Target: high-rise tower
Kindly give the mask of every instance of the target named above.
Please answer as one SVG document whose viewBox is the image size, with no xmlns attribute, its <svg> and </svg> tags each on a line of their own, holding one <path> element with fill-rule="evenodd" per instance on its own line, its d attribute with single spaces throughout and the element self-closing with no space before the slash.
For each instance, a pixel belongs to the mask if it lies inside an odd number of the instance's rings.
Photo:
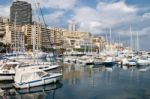
<svg viewBox="0 0 150 99">
<path fill-rule="evenodd" d="M 72 31 L 73 32 L 77 31 L 77 29 L 76 24 L 74 20 L 71 20 L 70 22 L 69 20 L 68 31 Z"/>
<path fill-rule="evenodd" d="M 10 22 L 13 23 L 15 22 L 15 18 L 16 20 L 16 24 L 18 25 L 31 24 L 32 22 L 32 11 L 31 4 L 25 1 L 21 1 L 18 0 L 14 1 L 10 9 Z"/>
</svg>

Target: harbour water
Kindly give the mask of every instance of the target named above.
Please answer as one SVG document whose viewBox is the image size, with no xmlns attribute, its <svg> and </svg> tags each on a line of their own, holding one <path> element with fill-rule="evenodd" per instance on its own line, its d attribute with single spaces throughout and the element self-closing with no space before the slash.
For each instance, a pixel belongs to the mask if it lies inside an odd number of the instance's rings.
<svg viewBox="0 0 150 99">
<path fill-rule="evenodd" d="M 149 78 L 150 73 L 149 66 L 142 67 L 136 68 L 138 67 L 124 68 L 126 67 L 121 68 L 120 66 L 115 66 L 117 65 L 108 68 L 104 66 L 81 66 L 76 64 L 72 64 L 68 65 L 64 65 L 63 68 L 63 77 L 61 81 L 59 83 L 36 87 L 28 89 L 21 90 L 17 90 L 12 87 L 12 83 L 8 82 L 0 82 L 1 89 L 2 89 L 0 93 L 0 99 L 150 99 L 150 76 Z"/>
</svg>

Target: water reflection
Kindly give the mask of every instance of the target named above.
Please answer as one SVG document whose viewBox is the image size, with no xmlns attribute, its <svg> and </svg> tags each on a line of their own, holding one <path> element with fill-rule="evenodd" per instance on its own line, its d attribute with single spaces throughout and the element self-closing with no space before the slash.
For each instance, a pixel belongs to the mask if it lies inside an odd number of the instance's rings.
<svg viewBox="0 0 150 99">
<path fill-rule="evenodd" d="M 85 66 L 85 67 L 77 65 L 69 65 L 71 66 L 66 66 L 64 72 L 64 80 L 63 84 L 66 85 L 67 85 L 67 91 L 69 91 L 71 93 L 75 93 L 75 97 L 77 98 L 71 98 L 74 99 L 83 99 L 80 97 L 83 97 L 87 99 L 128 99 L 145 99 L 142 97 L 149 97 L 150 95 L 149 91 L 150 85 L 149 86 L 150 80 L 149 76 L 150 74 L 149 66 L 141 67 L 126 67 L 126 69 L 122 68 L 120 67 L 122 66 L 117 66 L 115 65 L 111 67 L 99 66 Z M 141 72 L 140 68 L 145 69 L 146 69 L 145 72 Z M 69 97 L 69 95 L 65 95 L 64 98 Z M 66 90 L 66 87 L 62 89 Z M 139 91 L 142 89 L 143 92 Z M 62 93 L 65 94 L 67 93 Z M 62 98 L 57 98 L 60 99 Z M 149 98 L 144 98 L 147 99 Z"/>
<path fill-rule="evenodd" d="M 2 88 L 3 91 L 1 95 L 2 99 L 150 99 L 150 76 L 149 78 L 150 72 L 150 66 L 141 66 L 135 67 L 137 66 L 131 67 L 123 67 L 115 65 L 111 67 L 106 67 L 102 65 L 98 65 L 94 66 L 93 65 L 89 66 L 84 66 L 77 64 L 69 64 L 63 66 L 63 78 L 61 82 L 57 84 L 38 87 L 32 88 L 33 89 L 20 90 L 16 90 L 12 88 Z M 0 82 L 0 86 L 4 86 L 6 85 L 2 85 Z"/>
<path fill-rule="evenodd" d="M 111 76 L 112 73 L 111 73 L 116 67 L 115 65 L 111 67 L 106 67 L 102 65 L 97 66 L 99 65 L 93 66 L 94 65 L 84 67 L 79 65 L 72 64 L 72 65 L 67 66 L 69 65 L 67 65 L 64 67 L 63 78 L 69 85 L 77 85 L 83 83 L 84 81 L 86 85 L 87 82 L 90 86 L 95 87 L 96 87 L 97 80 L 97 76 L 100 76 L 104 78 L 103 80 L 107 79 L 105 80 L 108 80 L 105 82 L 110 82 Z"/>
<path fill-rule="evenodd" d="M 35 87 L 27 89 L 22 89 L 18 90 L 13 88 L 9 89 L 2 88 L 2 90 L 0 96 L 1 98 L 0 99 L 55 99 L 55 95 L 56 91 L 57 90 L 62 87 L 62 83 L 59 83 L 59 82 L 55 84 L 50 84 L 48 85 Z M 4 85 L 5 87 L 5 84 Z"/>
</svg>

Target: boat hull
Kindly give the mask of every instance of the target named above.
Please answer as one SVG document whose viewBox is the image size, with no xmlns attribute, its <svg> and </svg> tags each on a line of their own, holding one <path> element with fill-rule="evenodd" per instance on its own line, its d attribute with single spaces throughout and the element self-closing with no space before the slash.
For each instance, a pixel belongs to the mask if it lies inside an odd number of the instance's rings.
<svg viewBox="0 0 150 99">
<path fill-rule="evenodd" d="M 45 91 L 43 92 L 48 92 L 52 90 L 55 90 L 62 87 L 62 84 L 61 83 L 57 83 L 55 84 L 49 84 L 45 86 L 43 85 L 44 86 L 39 86 L 27 89 L 20 89 L 16 91 L 20 94 L 30 94 L 42 92 Z"/>
<path fill-rule="evenodd" d="M 15 74 L 0 74 L 0 81 L 1 81 L 14 80 L 14 78 Z"/>
<path fill-rule="evenodd" d="M 58 81 L 61 79 L 61 75 L 60 75 L 56 77 L 48 77 L 37 80 L 32 81 L 28 82 L 19 83 L 15 83 L 14 86 L 15 88 L 20 89 L 29 88 L 39 86 L 48 84 L 57 82 Z"/>
<path fill-rule="evenodd" d="M 103 62 L 94 62 L 94 65 L 103 65 L 105 63 Z"/>
<path fill-rule="evenodd" d="M 104 62 L 104 65 L 107 67 L 111 67 L 115 65 L 115 62 Z"/>
</svg>

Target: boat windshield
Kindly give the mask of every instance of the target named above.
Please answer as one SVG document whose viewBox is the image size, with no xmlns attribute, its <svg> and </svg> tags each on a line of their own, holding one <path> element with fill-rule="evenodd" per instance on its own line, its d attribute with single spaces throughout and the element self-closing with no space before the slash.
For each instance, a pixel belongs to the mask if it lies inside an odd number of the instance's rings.
<svg viewBox="0 0 150 99">
<path fill-rule="evenodd" d="M 28 73 L 24 73 L 21 77 L 21 82 L 27 82 L 35 80 L 40 79 L 40 76 L 38 75 L 44 75 L 42 73 L 36 72 L 32 72 Z"/>
<path fill-rule="evenodd" d="M 39 77 L 43 77 L 43 76 L 47 75 L 47 73 L 40 71 L 42 72 L 37 72 L 37 74 Z"/>
</svg>

